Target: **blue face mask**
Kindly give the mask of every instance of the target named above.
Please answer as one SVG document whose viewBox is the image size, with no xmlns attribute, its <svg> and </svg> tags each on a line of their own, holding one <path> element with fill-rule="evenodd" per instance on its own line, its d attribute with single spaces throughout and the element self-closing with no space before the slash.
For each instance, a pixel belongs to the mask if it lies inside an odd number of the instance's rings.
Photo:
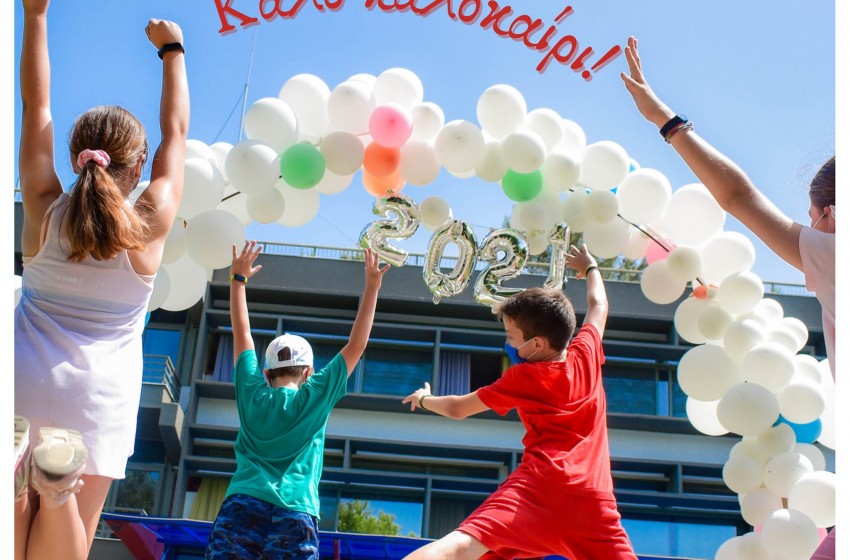
<svg viewBox="0 0 850 560">
<path fill-rule="evenodd" d="M 527 362 L 527 359 L 519 356 L 518 350 L 527 344 L 532 340 L 530 339 L 517 347 L 515 347 L 506 342 L 504 346 L 505 346 L 505 351 L 511 363 L 514 365 Z"/>
</svg>

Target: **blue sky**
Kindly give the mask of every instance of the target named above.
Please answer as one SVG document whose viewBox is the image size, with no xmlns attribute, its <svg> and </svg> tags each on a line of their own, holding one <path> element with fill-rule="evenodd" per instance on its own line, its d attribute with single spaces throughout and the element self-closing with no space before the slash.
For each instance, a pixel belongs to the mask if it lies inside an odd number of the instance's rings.
<svg viewBox="0 0 850 560">
<path fill-rule="evenodd" d="M 267 21 L 223 36 L 215 0 L 123 2 L 93 0 L 82 4 L 56 1 L 50 11 L 49 34 L 52 57 L 52 97 L 57 136 L 58 172 L 67 185 L 74 178 L 65 157 L 67 134 L 75 116 L 95 104 L 112 103 L 126 106 L 147 125 L 152 144 L 157 144 L 160 63 L 142 31 L 149 17 L 177 20 L 184 29 L 192 107 L 190 139 L 238 142 L 242 95 L 256 38 L 247 101 L 276 96 L 287 79 L 302 72 L 317 75 L 331 88 L 356 73 L 380 74 L 385 68 L 402 67 L 416 72 L 424 86 L 425 100 L 439 104 L 448 120 L 463 119 L 476 122 L 476 102 L 486 87 L 504 82 L 522 91 L 529 109 L 548 107 L 581 125 L 589 142 L 609 139 L 618 143 L 642 166 L 655 168 L 669 177 L 674 189 L 695 181 L 694 176 L 635 109 L 617 74 L 627 67 L 622 54 L 587 82 L 571 69 L 554 62 L 541 74 L 536 69 L 544 54 L 481 27 L 450 19 L 445 3 L 426 17 L 410 12 L 367 10 L 365 0 L 347 0 L 338 11 L 318 10 L 325 0 L 306 1 L 296 18 Z M 675 0 L 656 0 L 639 4 L 622 0 L 528 1 L 512 3 L 514 13 L 542 19 L 545 30 L 568 4 L 574 12 L 559 24 L 553 42 L 568 34 L 595 50 L 591 62 L 632 34 L 639 39 L 646 73 L 655 89 L 674 109 L 689 116 L 700 133 L 740 164 L 779 207 L 798 221 L 808 221 L 805 188 L 814 170 L 835 151 L 835 11 L 833 2 L 766 1 L 685 3 Z M 322 196 L 319 214 L 310 224 L 297 228 L 257 224 L 248 227 L 248 237 L 262 240 L 346 247 L 354 244 L 362 228 L 374 220 L 371 197 L 354 178 L 352 185 L 340 195 Z M 438 181 L 426 187 L 407 186 L 404 192 L 417 201 L 439 194 L 451 204 L 455 217 L 473 224 L 480 239 L 489 227 L 499 227 L 513 205 L 497 184 L 458 179 L 443 171 Z M 754 270 L 766 281 L 802 283 L 802 275 L 784 264 L 753 237 L 758 252 Z M 424 228 L 398 246 L 415 253 L 425 251 L 430 233 Z M 233 0 L 232 8 L 259 19 L 258 0 Z M 20 53 L 21 9 L 15 9 L 15 59 Z M 20 113 L 16 65 L 14 99 L 16 123 Z M 731 216 L 724 229 L 746 232 Z M 14 128 L 16 150 L 20 130 Z"/>
</svg>

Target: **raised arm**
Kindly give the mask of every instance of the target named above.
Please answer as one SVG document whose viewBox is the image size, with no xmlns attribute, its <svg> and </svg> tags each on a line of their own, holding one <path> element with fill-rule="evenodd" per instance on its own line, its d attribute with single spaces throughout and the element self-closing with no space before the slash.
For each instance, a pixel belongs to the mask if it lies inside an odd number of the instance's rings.
<svg viewBox="0 0 850 560">
<path fill-rule="evenodd" d="M 365 287 L 356 317 L 354 321 L 348 342 L 340 352 L 345 360 L 349 377 L 354 370 L 367 345 L 374 319 L 378 295 L 381 285 L 383 276 L 389 268 L 388 264 L 380 269 L 378 256 L 370 249 L 365 250 Z"/>
<path fill-rule="evenodd" d="M 230 270 L 232 279 L 230 283 L 230 307 L 231 323 L 234 346 L 234 363 L 245 350 L 254 349 L 254 343 L 251 334 L 246 294 L 246 288 L 247 280 L 261 269 L 261 265 L 253 265 L 263 247 L 257 245 L 256 241 L 247 241 L 238 255 L 235 244 L 232 249 L 233 258 Z"/>
<path fill-rule="evenodd" d="M 180 44 L 182 48 L 162 51 L 163 74 L 160 113 L 161 142 L 154 155 L 150 184 L 141 196 L 155 210 L 150 218 L 151 238 L 148 253 L 154 256 L 158 264 L 164 241 L 174 222 L 181 199 L 183 188 L 185 154 L 190 112 L 189 97 L 184 54 L 182 50 L 183 36 L 181 28 L 174 22 L 151 19 L 145 30 L 151 43 L 159 50 L 165 45 Z"/>
<path fill-rule="evenodd" d="M 587 304 L 587 310 L 583 324 L 591 324 L 595 326 L 601 338 L 603 336 L 608 314 L 608 300 L 601 274 L 596 262 L 585 246 L 580 249 L 572 245 L 566 256 L 566 264 L 577 271 L 577 278 L 586 278 Z"/>
<path fill-rule="evenodd" d="M 402 404 L 410 404 L 411 411 L 420 408 L 453 419 L 462 419 L 485 411 L 489 409 L 478 396 L 476 392 L 472 392 L 465 395 L 455 395 L 435 396 L 431 394 L 430 384 L 426 381 L 423 387 L 403 399 Z"/>
<path fill-rule="evenodd" d="M 41 224 L 48 207 L 62 192 L 62 187 L 55 170 L 54 153 L 54 134 L 50 103 L 50 68 L 47 35 L 47 22 L 48 0 L 24 0 L 24 26 L 20 67 L 20 82 L 22 102 L 21 136 L 19 155 L 19 174 L 24 214 L 22 229 L 22 252 L 24 256 L 33 256 L 38 250 Z"/>
<path fill-rule="evenodd" d="M 802 270 L 802 261 L 799 249 L 799 237 L 802 226 L 786 215 L 758 190 L 745 173 L 732 161 L 691 130 L 684 130 L 671 137 L 670 143 L 700 181 L 711 193 L 723 209 L 730 213 L 760 238 L 771 250 L 794 267 Z M 636 38 L 630 37 L 625 52 L 630 74 L 621 73 L 621 77 L 641 114 L 660 129 L 676 114 L 656 96 L 643 75 Z"/>
</svg>

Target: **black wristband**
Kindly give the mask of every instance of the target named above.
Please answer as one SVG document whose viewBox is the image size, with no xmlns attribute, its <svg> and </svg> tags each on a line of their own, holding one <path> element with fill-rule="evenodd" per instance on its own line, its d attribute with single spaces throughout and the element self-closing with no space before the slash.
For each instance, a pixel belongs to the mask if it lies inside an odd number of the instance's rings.
<svg viewBox="0 0 850 560">
<path fill-rule="evenodd" d="M 596 264 L 588 266 L 584 273 L 585 278 L 587 277 L 588 273 L 595 269 L 595 270 L 599 270 L 599 268 Z"/>
<path fill-rule="evenodd" d="M 233 273 L 235 274 L 230 274 L 230 280 L 231 282 L 236 281 L 246 284 L 248 283 L 248 278 L 242 275 Z"/>
<path fill-rule="evenodd" d="M 172 51 L 179 51 L 185 54 L 184 46 L 181 43 L 175 42 L 173 43 L 169 43 L 162 46 L 158 51 L 158 55 L 160 59 L 163 59 L 164 53 Z"/>
<path fill-rule="evenodd" d="M 666 138 L 669 132 L 674 128 L 679 125 L 689 122 L 687 117 L 685 115 L 677 114 L 672 118 L 663 126 L 661 128 L 659 132 L 663 138 Z"/>
</svg>

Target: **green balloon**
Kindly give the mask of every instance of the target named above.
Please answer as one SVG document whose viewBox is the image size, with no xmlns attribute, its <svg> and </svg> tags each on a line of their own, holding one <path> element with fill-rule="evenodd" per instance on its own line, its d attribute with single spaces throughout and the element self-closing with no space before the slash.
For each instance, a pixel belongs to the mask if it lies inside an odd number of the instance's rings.
<svg viewBox="0 0 850 560">
<path fill-rule="evenodd" d="M 308 189 L 317 185 L 324 175 L 326 166 L 324 157 L 316 147 L 307 143 L 300 143 L 289 147 L 281 154 L 280 161 L 281 176 L 287 184 L 299 189 Z"/>
<path fill-rule="evenodd" d="M 526 202 L 532 200 L 538 196 L 542 190 L 543 186 L 543 176 L 541 171 L 537 170 L 526 174 L 508 170 L 501 182 L 502 188 L 506 196 L 516 202 Z"/>
</svg>

